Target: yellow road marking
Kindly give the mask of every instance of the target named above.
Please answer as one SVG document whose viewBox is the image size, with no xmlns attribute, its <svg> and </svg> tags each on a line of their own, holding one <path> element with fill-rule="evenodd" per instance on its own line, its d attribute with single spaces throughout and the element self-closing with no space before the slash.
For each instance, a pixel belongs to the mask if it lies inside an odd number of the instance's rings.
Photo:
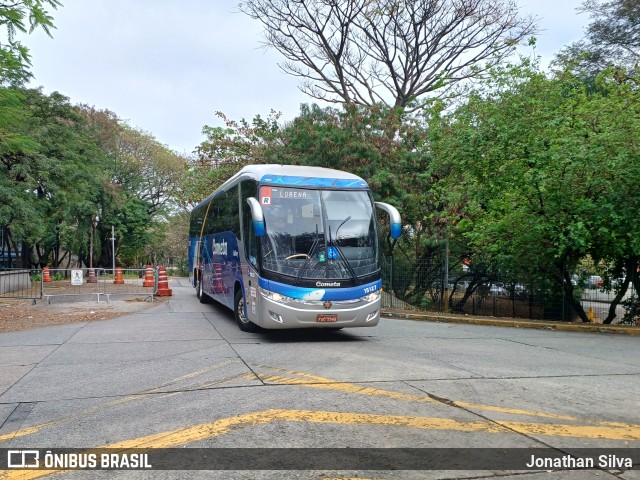
<svg viewBox="0 0 640 480">
<path fill-rule="evenodd" d="M 174 430 L 150 435 L 98 447 L 125 451 L 134 448 L 167 448 L 181 446 L 223 435 L 238 429 L 267 424 L 278 421 L 283 422 L 300 422 L 324 424 L 390 426 L 419 429 L 490 433 L 513 434 L 509 429 L 522 434 L 596 439 L 631 440 L 640 440 L 640 428 L 632 429 L 606 426 L 585 426 L 515 422 L 463 421 L 446 418 L 435 418 L 357 413 L 299 410 L 268 409 Z M 15 480 L 19 478 L 23 480 L 37 478 L 55 473 L 61 473 L 65 470 L 51 471 L 8 471 L 0 472 L 0 478 Z M 88 452 L 96 450 L 91 448 Z"/>
<path fill-rule="evenodd" d="M 127 450 L 131 448 L 165 448 L 188 444 L 219 436 L 241 428 L 266 424 L 277 421 L 326 424 L 395 426 L 419 429 L 493 433 L 510 433 L 595 439 L 625 440 L 640 441 L 640 425 L 615 422 L 598 422 L 594 425 L 581 425 L 504 421 L 461 421 L 452 419 L 354 413 L 270 409 L 151 435 L 100 447 Z M 422 396 L 363 386 L 346 382 L 340 382 L 310 374 L 261 365 L 257 367 L 285 373 L 293 376 L 257 374 L 261 381 L 331 390 L 360 395 L 380 396 L 401 400 L 437 404 L 441 402 L 428 396 Z M 135 400 L 145 399 L 144 395 L 134 395 L 89 408 L 70 416 L 0 436 L 0 441 L 35 433 L 42 429 L 82 415 Z M 450 405 L 473 409 L 567 421 L 582 422 L 587 421 L 576 417 L 462 402 L 450 401 Z M 65 471 L 0 471 L 0 478 L 35 478 Z M 161 386 L 166 386 L 184 380 L 193 378 L 230 362 L 224 362 L 177 378 Z M 239 374 L 224 380 L 240 378 L 256 379 L 254 374 Z M 161 387 L 156 387 L 143 393 L 150 392 Z M 169 392 L 168 396 L 178 394 Z M 207 382 L 211 385 L 219 382 Z"/>
<path fill-rule="evenodd" d="M 262 365 L 256 365 L 256 367 L 286 373 L 300 378 L 272 375 L 257 373 L 258 378 L 267 383 L 273 383 L 304 386 L 308 388 L 332 390 L 337 391 L 362 395 L 381 396 L 397 399 L 423 403 L 442 404 L 441 402 L 428 396 L 407 394 L 394 391 L 361 386 L 351 383 L 338 381 L 306 373 Z M 536 417 L 567 421 L 587 422 L 614 427 L 629 428 L 637 428 L 639 425 L 594 420 L 565 415 L 486 405 L 451 400 L 450 405 L 471 409 L 516 415 Z M 254 374 L 247 374 L 246 378 L 254 378 Z M 314 381 L 311 384 L 308 380 Z"/>
<path fill-rule="evenodd" d="M 189 373 L 166 382 L 156 387 L 151 388 L 146 390 L 140 393 L 153 393 L 159 389 L 169 387 L 167 386 L 173 385 L 182 381 L 192 379 L 214 370 L 235 362 L 235 359 L 227 359 L 219 362 L 213 365 L 194 372 Z M 239 375 L 231 377 L 236 379 Z"/>
</svg>

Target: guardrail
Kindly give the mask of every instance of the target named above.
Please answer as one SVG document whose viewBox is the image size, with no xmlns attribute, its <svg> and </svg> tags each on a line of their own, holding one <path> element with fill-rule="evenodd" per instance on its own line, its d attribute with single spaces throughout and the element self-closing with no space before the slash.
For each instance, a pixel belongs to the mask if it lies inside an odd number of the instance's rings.
<svg viewBox="0 0 640 480">
<path fill-rule="evenodd" d="M 29 269 L 3 268 L 0 272 L 0 298 L 23 299 L 33 299 L 35 304 L 36 300 L 42 298 L 42 294 L 40 286 L 40 281 L 42 273 L 40 269 Z"/>
<path fill-rule="evenodd" d="M 105 295 L 109 302 L 111 295 L 142 296 L 153 299 L 158 290 L 158 269 L 136 268 L 116 268 L 115 273 L 113 269 L 101 269 L 97 274 L 98 284 L 102 287 L 101 295 Z"/>
<path fill-rule="evenodd" d="M 140 296 L 153 299 L 157 292 L 158 274 L 156 269 L 126 269 L 116 268 L 115 272 L 111 269 L 94 269 L 95 276 L 90 279 L 88 269 L 49 269 L 49 275 L 43 275 L 41 286 L 41 294 L 46 300 L 48 305 L 55 297 L 72 296 L 95 296 L 98 304 L 104 297 L 109 304 L 113 295 Z"/>
<path fill-rule="evenodd" d="M 89 280 L 88 269 L 82 269 L 48 268 L 48 275 L 45 270 L 42 277 L 42 296 L 46 301 L 48 305 L 53 298 L 65 296 L 91 296 L 95 295 L 99 304 L 101 295 L 100 284 L 96 281 L 92 283 Z M 97 272 L 100 269 L 93 269 Z"/>
</svg>

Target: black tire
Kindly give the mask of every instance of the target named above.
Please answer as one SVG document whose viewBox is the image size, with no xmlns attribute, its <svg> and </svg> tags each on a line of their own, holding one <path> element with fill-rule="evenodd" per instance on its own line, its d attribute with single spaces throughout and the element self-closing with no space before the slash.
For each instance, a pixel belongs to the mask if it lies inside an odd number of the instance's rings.
<svg viewBox="0 0 640 480">
<path fill-rule="evenodd" d="M 201 276 L 202 275 L 198 274 L 196 286 L 196 295 L 198 299 L 201 304 L 206 304 L 211 303 L 211 298 L 203 292 L 203 288 Z"/>
<path fill-rule="evenodd" d="M 252 333 L 258 331 L 258 326 L 252 322 L 246 317 L 245 310 L 245 305 L 243 293 L 240 288 L 235 294 L 234 303 L 234 316 L 237 323 L 241 331 Z"/>
</svg>

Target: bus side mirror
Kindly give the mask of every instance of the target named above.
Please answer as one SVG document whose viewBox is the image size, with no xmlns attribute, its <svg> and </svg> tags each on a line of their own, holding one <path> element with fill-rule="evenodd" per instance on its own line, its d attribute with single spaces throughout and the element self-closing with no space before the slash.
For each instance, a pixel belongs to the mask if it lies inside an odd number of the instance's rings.
<svg viewBox="0 0 640 480">
<path fill-rule="evenodd" d="M 386 203 L 380 202 L 375 202 L 376 207 L 381 209 L 388 213 L 390 220 L 390 234 L 392 238 L 400 238 L 402 231 L 402 226 L 400 214 L 396 208 Z"/>
<path fill-rule="evenodd" d="M 250 207 L 254 230 L 254 234 L 258 237 L 264 236 L 265 232 L 264 216 L 261 205 L 256 198 L 251 197 L 246 200 Z"/>
</svg>

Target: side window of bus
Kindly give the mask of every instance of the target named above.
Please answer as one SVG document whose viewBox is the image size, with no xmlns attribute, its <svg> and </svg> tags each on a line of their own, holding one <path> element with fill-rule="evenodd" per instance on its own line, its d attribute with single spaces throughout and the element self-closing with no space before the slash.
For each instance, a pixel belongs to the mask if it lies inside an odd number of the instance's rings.
<svg viewBox="0 0 640 480">
<path fill-rule="evenodd" d="M 238 187 L 232 187 L 231 189 L 218 195 L 213 201 L 210 207 L 205 226 L 205 233 L 214 234 L 225 232 L 233 232 L 238 238 L 240 234 L 238 199 Z"/>
<path fill-rule="evenodd" d="M 200 208 L 195 210 L 191 216 L 190 229 L 189 233 L 190 237 L 200 237 L 202 226 L 204 219 L 204 208 Z"/>
<path fill-rule="evenodd" d="M 223 230 L 232 232 L 237 238 L 240 238 L 240 218 L 238 196 L 238 185 L 225 192 L 224 209 L 224 220 L 225 224 Z"/>
<path fill-rule="evenodd" d="M 258 243 L 254 233 L 251 215 L 250 208 L 246 200 L 251 197 L 257 197 L 257 186 L 255 181 L 248 180 L 241 183 L 241 198 L 242 220 L 242 231 L 246 258 L 250 260 L 252 258 L 257 260 L 258 256 L 257 245 Z"/>
<path fill-rule="evenodd" d="M 207 213 L 205 221 L 204 230 L 204 234 L 207 235 L 215 233 L 218 229 L 218 225 L 220 217 L 218 212 L 219 208 L 219 197 L 212 199 L 212 203 L 208 206 Z"/>
</svg>

